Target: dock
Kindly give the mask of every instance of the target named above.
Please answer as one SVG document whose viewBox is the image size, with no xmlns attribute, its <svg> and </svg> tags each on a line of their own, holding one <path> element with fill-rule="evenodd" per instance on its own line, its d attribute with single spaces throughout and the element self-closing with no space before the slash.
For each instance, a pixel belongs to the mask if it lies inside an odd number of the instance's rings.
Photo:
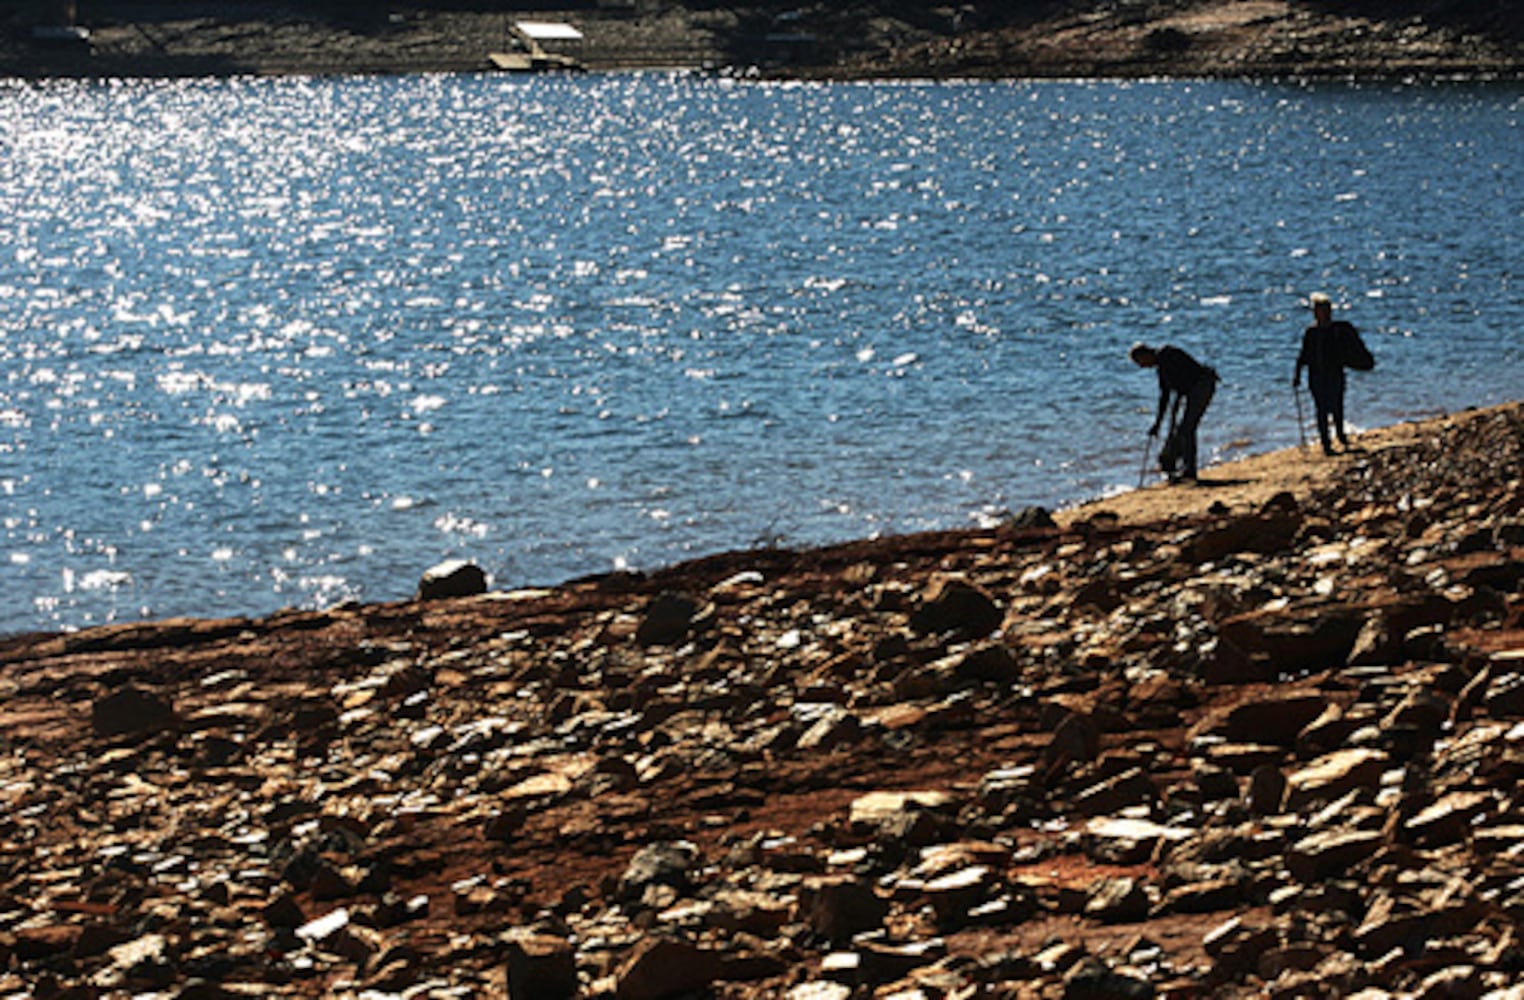
<svg viewBox="0 0 1524 1000">
<path fill-rule="evenodd" d="M 488 53 L 488 60 L 497 70 L 510 72 L 580 71 L 585 68 L 580 58 L 572 52 L 580 52 L 584 39 L 583 33 L 573 25 L 563 22 L 529 21 L 514 21 L 508 34 L 505 50 Z"/>
</svg>

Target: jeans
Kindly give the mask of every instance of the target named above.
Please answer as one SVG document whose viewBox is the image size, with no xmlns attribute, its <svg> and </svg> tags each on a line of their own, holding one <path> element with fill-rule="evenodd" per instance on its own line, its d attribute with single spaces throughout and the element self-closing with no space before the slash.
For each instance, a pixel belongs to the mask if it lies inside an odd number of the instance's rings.
<svg viewBox="0 0 1524 1000">
<path fill-rule="evenodd" d="M 1318 432 L 1324 452 L 1331 451 L 1330 429 L 1334 432 L 1341 444 L 1348 445 L 1344 425 L 1344 406 L 1345 384 L 1342 370 L 1338 370 L 1334 377 L 1314 379 L 1309 372 L 1309 390 L 1314 403 Z"/>
<path fill-rule="evenodd" d="M 1198 470 L 1196 434 L 1199 424 L 1214 394 L 1217 380 L 1215 373 L 1209 371 L 1208 376 L 1197 380 L 1185 397 L 1184 415 L 1172 427 L 1161 454 L 1167 472 L 1194 479 Z"/>
</svg>

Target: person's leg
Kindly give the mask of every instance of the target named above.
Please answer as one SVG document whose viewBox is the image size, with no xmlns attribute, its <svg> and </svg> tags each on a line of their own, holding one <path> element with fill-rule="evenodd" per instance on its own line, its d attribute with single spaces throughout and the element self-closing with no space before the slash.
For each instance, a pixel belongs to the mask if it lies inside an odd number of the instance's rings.
<svg viewBox="0 0 1524 1000">
<path fill-rule="evenodd" d="M 1171 427 L 1167 433 L 1158 457 L 1159 467 L 1167 476 L 1173 477 L 1177 460 L 1177 449 L 1178 445 L 1176 428 Z"/>
<path fill-rule="evenodd" d="M 1349 444 L 1344 425 L 1344 386 L 1341 384 L 1336 386 L 1330 398 L 1329 412 L 1338 441 L 1347 449 Z"/>
<path fill-rule="evenodd" d="M 1171 403 L 1168 427 L 1159 457 L 1160 467 L 1171 482 L 1176 481 L 1178 468 L 1181 457 L 1180 417 L 1182 412 L 1182 400 L 1177 394 Z"/>
<path fill-rule="evenodd" d="M 1211 400 L 1215 390 L 1215 379 L 1207 378 L 1193 388 L 1188 398 L 1185 413 L 1180 423 L 1180 436 L 1182 475 L 1186 478 L 1195 479 L 1198 471 L 1197 431 L 1201 420 Z"/>
<path fill-rule="evenodd" d="M 1318 434 L 1325 455 L 1334 454 L 1331 446 L 1330 427 L 1331 411 L 1328 386 L 1309 380 L 1309 388 L 1314 404 Z"/>
</svg>

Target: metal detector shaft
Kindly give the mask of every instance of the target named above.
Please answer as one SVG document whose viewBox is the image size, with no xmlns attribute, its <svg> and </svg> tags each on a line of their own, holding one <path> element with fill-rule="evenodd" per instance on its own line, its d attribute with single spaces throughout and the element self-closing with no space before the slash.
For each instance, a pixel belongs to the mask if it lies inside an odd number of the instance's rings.
<svg viewBox="0 0 1524 1000">
<path fill-rule="evenodd" d="M 1303 408 L 1300 384 L 1294 382 L 1293 387 L 1297 413 L 1297 423 L 1299 434 L 1300 447 L 1305 448 L 1307 445 L 1307 441 Z"/>
</svg>

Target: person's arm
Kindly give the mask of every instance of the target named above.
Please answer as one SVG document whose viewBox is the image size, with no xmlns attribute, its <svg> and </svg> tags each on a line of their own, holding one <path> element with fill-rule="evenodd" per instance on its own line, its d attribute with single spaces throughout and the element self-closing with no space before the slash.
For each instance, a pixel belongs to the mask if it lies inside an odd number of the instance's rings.
<svg viewBox="0 0 1524 1000">
<path fill-rule="evenodd" d="M 1335 325 L 1338 329 L 1338 339 L 1335 352 L 1340 366 L 1357 371 L 1369 371 L 1375 366 L 1375 360 L 1354 326 L 1346 322 Z"/>
<path fill-rule="evenodd" d="M 1304 336 L 1302 341 L 1300 350 L 1296 359 L 1292 384 L 1294 388 L 1299 387 L 1302 369 L 1307 366 L 1308 362 L 1309 346 L 1309 334 L 1304 331 Z"/>
<path fill-rule="evenodd" d="M 1170 392 L 1165 383 L 1162 372 L 1159 376 L 1160 388 L 1158 405 L 1155 419 L 1148 433 L 1150 437 L 1157 435 L 1168 407 Z"/>
</svg>

